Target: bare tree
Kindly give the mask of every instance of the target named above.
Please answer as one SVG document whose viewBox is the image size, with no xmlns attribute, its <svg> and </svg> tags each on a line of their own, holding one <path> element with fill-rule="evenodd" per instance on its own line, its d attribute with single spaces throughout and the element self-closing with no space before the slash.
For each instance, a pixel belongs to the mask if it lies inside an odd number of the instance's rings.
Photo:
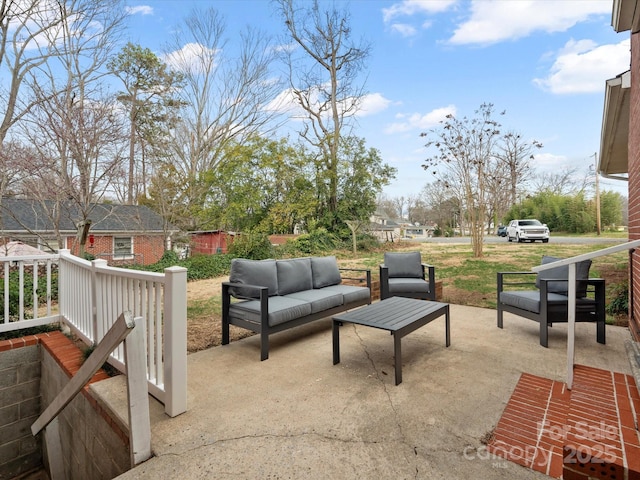
<svg viewBox="0 0 640 480">
<path fill-rule="evenodd" d="M 26 79 L 29 74 L 47 61 L 52 56 L 46 36 L 58 30 L 63 19 L 56 2 L 51 2 L 39 0 L 2 0 L 0 4 L 0 75 L 9 81 L 3 85 L 0 97 L 0 112 L 2 112 L 0 123 L 0 146 L 5 140 L 9 130 L 29 109 L 33 104 L 34 100 L 20 97 L 20 93 Z"/>
<path fill-rule="evenodd" d="M 538 192 L 545 191 L 557 195 L 568 195 L 583 190 L 588 182 L 587 175 L 580 177 L 578 175 L 578 168 L 566 167 L 558 171 L 552 172 L 543 172 L 536 175 L 532 178 L 531 186 L 532 192 Z"/>
<path fill-rule="evenodd" d="M 24 171 L 21 166 L 21 159 L 25 156 L 31 155 L 31 152 L 20 144 L 16 142 L 6 142 L 0 149 L 0 191 L 3 196 L 9 194 L 15 194 L 19 187 L 20 181 L 23 177 Z"/>
<path fill-rule="evenodd" d="M 31 198 L 41 200 L 55 210 L 61 202 L 72 202 L 80 217 L 77 222 L 79 227 L 89 224 L 91 209 L 109 191 L 122 158 L 123 137 L 114 97 L 103 91 L 103 78 L 106 72 L 106 63 L 113 50 L 113 46 L 125 18 L 117 2 L 108 4 L 98 0 L 71 0 L 56 3 L 60 20 L 55 28 L 43 32 L 49 56 L 27 80 L 33 101 L 29 111 L 24 113 L 20 123 L 19 138 L 36 150 L 40 167 L 33 174 L 33 181 L 43 185 L 53 181 L 54 189 L 29 190 L 24 193 Z"/>
<path fill-rule="evenodd" d="M 327 182 L 327 198 L 321 208 L 327 208 L 333 216 L 338 209 L 338 169 L 340 140 L 347 121 L 357 110 L 365 88 L 357 83 L 370 49 L 369 45 L 363 42 L 358 43 L 352 42 L 349 13 L 332 8 L 323 12 L 317 0 L 310 3 L 298 2 L 294 0 L 276 0 L 278 10 L 282 17 L 288 33 L 288 38 L 297 47 L 283 50 L 292 95 L 304 112 L 306 121 L 300 135 L 320 152 L 319 165 L 325 174 L 318 176 Z"/>
<path fill-rule="evenodd" d="M 494 109 L 493 105 L 484 103 L 476 112 L 476 117 L 458 119 L 452 115 L 448 115 L 441 128 L 432 130 L 430 134 L 434 138 L 426 143 L 427 148 L 434 147 L 436 153 L 425 161 L 422 167 L 438 175 L 443 171 L 451 174 L 449 178 L 458 184 L 462 192 L 462 215 L 469 222 L 469 226 L 474 257 L 479 258 L 483 256 L 483 248 L 487 206 L 491 196 L 490 185 L 487 181 L 490 174 L 496 170 L 495 155 L 500 132 L 500 124 L 492 118 Z"/>
<path fill-rule="evenodd" d="M 533 167 L 532 169 L 531 161 L 534 157 L 533 153 L 535 149 L 539 149 L 543 147 L 542 143 L 536 140 L 528 141 L 524 140 L 521 134 L 511 131 L 502 135 L 501 141 L 498 145 L 496 156 L 500 170 L 506 173 L 508 183 L 509 199 L 509 204 L 507 208 L 516 203 L 517 199 L 518 188 L 523 186 L 531 178 Z"/>
<path fill-rule="evenodd" d="M 181 112 L 181 121 L 175 126 L 166 161 L 173 165 L 173 171 L 183 186 L 175 207 L 181 209 L 177 217 L 182 219 L 183 226 L 188 229 L 197 228 L 198 216 L 195 210 L 200 210 L 205 203 L 210 186 L 206 178 L 224 159 L 225 148 L 233 141 L 241 142 L 249 136 L 259 132 L 263 133 L 276 126 L 272 123 L 277 112 L 268 109 L 269 103 L 276 97 L 281 87 L 273 79 L 270 69 L 274 56 L 274 49 L 269 46 L 270 38 L 259 32 L 247 29 L 236 37 L 240 43 L 237 56 L 233 56 L 231 48 L 227 48 L 224 21 L 215 9 L 194 9 L 185 20 L 166 49 L 165 62 L 174 70 L 184 75 L 184 88 L 177 92 L 184 107 Z M 164 168 L 159 173 L 171 170 Z"/>
</svg>

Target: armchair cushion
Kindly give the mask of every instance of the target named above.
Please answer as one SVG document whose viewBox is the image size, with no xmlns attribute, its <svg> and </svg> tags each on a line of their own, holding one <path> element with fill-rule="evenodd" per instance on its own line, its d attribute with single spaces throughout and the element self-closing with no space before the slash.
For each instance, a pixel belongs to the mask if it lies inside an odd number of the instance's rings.
<svg viewBox="0 0 640 480">
<path fill-rule="evenodd" d="M 534 313 L 541 313 L 540 291 L 530 291 L 506 291 L 500 292 L 500 303 L 511 306 Z M 566 295 L 554 293 L 547 293 L 548 309 L 565 310 L 568 308 L 568 299 Z M 596 302 L 593 299 L 580 297 L 576 299 L 576 310 L 580 311 L 585 308 L 592 310 Z"/>
<path fill-rule="evenodd" d="M 414 278 L 407 277 L 403 278 L 390 278 L 388 282 L 389 294 L 392 295 L 398 293 L 426 293 L 430 292 L 430 287 L 429 283 L 421 278 Z"/>
<path fill-rule="evenodd" d="M 540 279 L 553 280 L 557 279 L 562 281 L 554 281 L 548 282 L 547 287 L 549 293 L 555 293 L 566 296 L 568 293 L 568 266 L 562 266 L 538 273 L 536 280 L 536 287 L 540 288 Z M 576 263 L 576 297 L 579 298 L 585 297 L 587 292 L 587 282 L 583 280 L 588 280 L 590 267 L 592 263 L 591 259 Z M 549 256 L 543 256 L 541 264 L 545 265 L 562 259 Z"/>
<path fill-rule="evenodd" d="M 229 281 L 233 283 L 268 287 L 268 295 L 273 296 L 278 294 L 278 287 L 276 265 L 276 260 L 261 260 L 239 259 L 237 258 L 232 260 Z M 233 288 L 231 293 L 235 296 L 254 298 L 259 298 L 259 292 L 245 288 Z"/>
<path fill-rule="evenodd" d="M 335 256 L 327 256 L 323 257 L 311 257 L 311 265 L 313 284 L 313 288 L 321 288 L 332 285 L 337 285 L 341 283 L 341 277 L 337 261 Z"/>
<path fill-rule="evenodd" d="M 423 273 L 420 252 L 410 252 L 406 253 L 384 253 L 384 265 L 388 268 L 389 278 L 423 278 Z"/>
</svg>

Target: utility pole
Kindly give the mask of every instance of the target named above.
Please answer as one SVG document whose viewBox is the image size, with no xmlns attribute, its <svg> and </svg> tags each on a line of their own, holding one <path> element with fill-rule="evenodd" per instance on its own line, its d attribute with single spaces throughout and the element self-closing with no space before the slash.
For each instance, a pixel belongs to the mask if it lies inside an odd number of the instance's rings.
<svg viewBox="0 0 640 480">
<path fill-rule="evenodd" d="M 597 155 L 597 151 L 593 156 L 595 160 L 595 176 L 596 210 L 597 234 L 599 237 L 601 233 L 601 223 L 600 202 L 599 181 L 599 177 Z"/>
</svg>

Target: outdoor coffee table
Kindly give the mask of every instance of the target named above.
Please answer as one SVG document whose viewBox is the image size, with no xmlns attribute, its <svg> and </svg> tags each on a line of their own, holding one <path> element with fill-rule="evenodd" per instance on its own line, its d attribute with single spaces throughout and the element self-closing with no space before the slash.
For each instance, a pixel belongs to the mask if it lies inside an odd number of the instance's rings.
<svg viewBox="0 0 640 480">
<path fill-rule="evenodd" d="M 445 314 L 445 325 L 446 347 L 450 347 L 450 321 L 449 304 L 401 297 L 392 297 L 333 317 L 332 327 L 333 349 L 333 365 L 340 363 L 339 326 L 344 323 L 349 323 L 371 327 L 389 331 L 394 337 L 395 385 L 401 384 L 402 378 L 401 338 Z"/>
</svg>

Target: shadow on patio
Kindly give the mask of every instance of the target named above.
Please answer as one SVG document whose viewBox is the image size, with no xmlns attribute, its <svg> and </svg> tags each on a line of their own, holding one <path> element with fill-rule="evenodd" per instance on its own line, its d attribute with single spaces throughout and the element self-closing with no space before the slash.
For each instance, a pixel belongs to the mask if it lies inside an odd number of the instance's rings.
<svg viewBox="0 0 640 480">
<path fill-rule="evenodd" d="M 523 372 L 563 383 L 566 379 L 566 324 L 550 328 L 548 349 L 539 346 L 538 324 L 506 313 L 504 330 L 496 328 L 496 310 L 451 305 L 451 347 L 445 348 L 444 316 L 403 338 L 403 383 L 394 386 L 392 337 L 382 331 L 347 324 L 341 329 L 341 364 L 332 365 L 331 321 L 327 319 L 273 336 L 270 359 L 259 362 L 259 338 L 253 337 L 188 356 L 188 412 L 172 419 L 164 415 L 162 406 L 151 400 L 153 458 L 118 478 L 317 478 L 534 479 L 548 476 L 487 453 L 483 442 L 489 440 Z M 630 375 L 631 370 L 624 343 L 631 337 L 627 328 L 607 326 L 607 345 L 596 344 L 594 324 L 576 325 L 576 364 Z M 120 376 L 94 384 L 93 389 L 126 419 L 126 389 Z"/>
</svg>

